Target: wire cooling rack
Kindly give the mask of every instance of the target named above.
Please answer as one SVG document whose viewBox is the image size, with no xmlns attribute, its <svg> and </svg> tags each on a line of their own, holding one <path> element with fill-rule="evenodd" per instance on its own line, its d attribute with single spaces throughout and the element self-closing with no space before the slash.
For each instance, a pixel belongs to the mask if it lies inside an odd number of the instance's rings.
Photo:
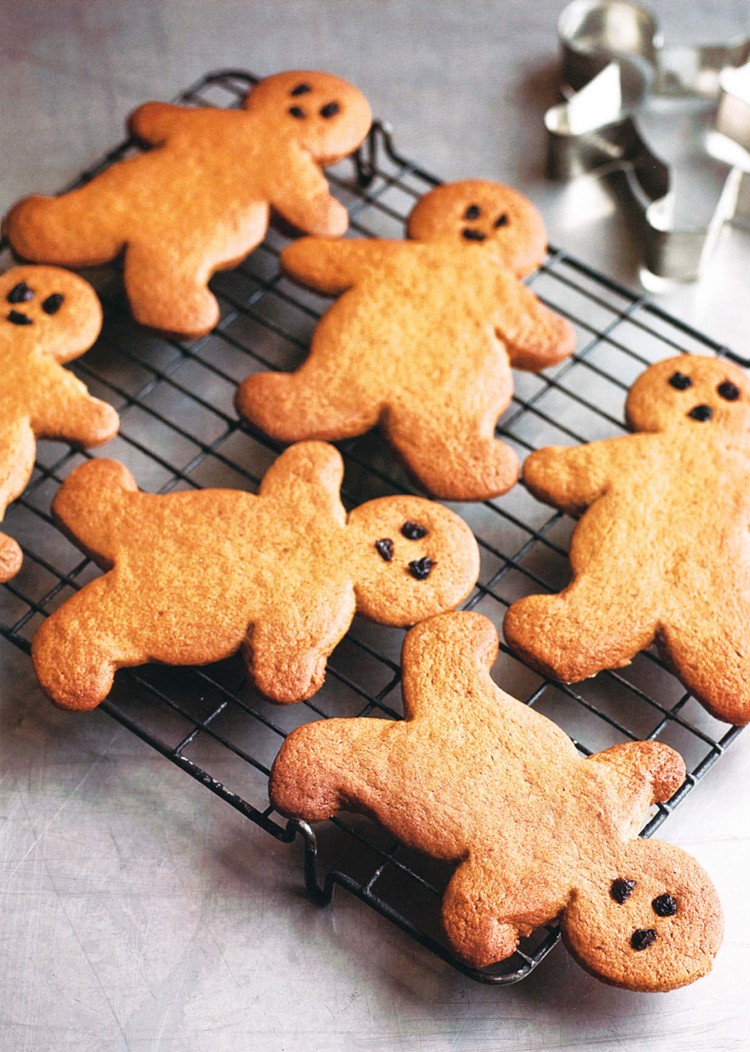
<svg viewBox="0 0 750 1052">
<path fill-rule="evenodd" d="M 339 817 L 313 831 L 305 823 L 285 821 L 268 806 L 267 778 L 284 735 L 299 723 L 331 716 L 401 716 L 399 657 L 403 633 L 358 620 L 331 658 L 326 686 L 306 704 L 279 707 L 268 703 L 247 681 L 240 658 L 201 668 L 148 667 L 120 672 L 103 709 L 162 754 L 280 841 L 304 840 L 304 877 L 311 895 L 325 904 L 338 885 L 358 897 L 452 966 L 480 981 L 504 984 L 521 980 L 541 961 L 559 937 L 555 925 L 539 931 L 507 961 L 482 971 L 468 968 L 451 955 L 439 930 L 439 903 L 452 868 L 406 849 L 365 818 Z M 211 284 L 221 303 L 221 320 L 212 334 L 191 342 L 148 333 L 132 323 L 123 296 L 119 264 L 87 273 L 104 303 L 105 325 L 95 348 L 73 367 L 95 394 L 113 403 L 121 415 L 121 433 L 102 452 L 127 464 L 143 489 L 160 492 L 211 485 L 254 490 L 280 447 L 238 421 L 232 405 L 236 383 L 255 370 L 295 368 L 304 358 L 313 326 L 328 301 L 291 284 L 280 272 L 278 258 L 287 234 L 272 228 L 264 244 L 238 268 L 215 276 Z M 554 250 L 531 282 L 535 293 L 574 324 L 579 342 L 574 358 L 540 375 L 516 373 L 516 393 L 498 431 L 522 456 L 547 444 L 576 444 L 622 433 L 624 395 L 635 377 L 651 362 L 681 352 L 726 354 L 745 366 L 748 362 L 561 252 Z M 681 686 L 654 653 L 641 653 L 627 670 L 604 673 L 574 688 L 550 681 L 533 672 L 503 647 L 495 675 L 506 690 L 561 724 L 584 756 L 622 741 L 651 738 L 672 744 L 684 757 L 690 774 L 672 801 L 656 808 L 642 833 L 649 836 L 717 760 L 740 731 L 713 719 Z M 8 510 L 5 529 L 23 544 L 25 559 L 21 574 L 0 589 L 0 633 L 24 651 L 41 620 L 98 572 L 53 526 L 48 506 L 59 484 L 87 455 L 55 443 L 40 443 L 36 471 L 24 495 Z M 476 534 L 481 550 L 481 579 L 465 606 L 484 613 L 500 628 L 507 605 L 526 593 L 561 589 L 568 581 L 566 546 L 574 521 L 537 502 L 519 485 L 497 501 L 457 506 Z M 404 221 L 417 199 L 439 181 L 395 151 L 388 128 L 377 123 L 359 156 L 329 172 L 334 192 L 349 209 L 352 236 L 403 236 Z M 346 466 L 343 498 L 349 507 L 380 495 L 414 490 L 400 465 L 376 434 L 341 443 Z M 238 107 L 255 78 L 244 71 L 226 71 L 208 75 L 178 97 L 184 105 Z M 138 150 L 128 140 L 75 182 L 79 185 L 113 162 Z M 3 269 L 12 261 L 4 249 Z"/>
</svg>

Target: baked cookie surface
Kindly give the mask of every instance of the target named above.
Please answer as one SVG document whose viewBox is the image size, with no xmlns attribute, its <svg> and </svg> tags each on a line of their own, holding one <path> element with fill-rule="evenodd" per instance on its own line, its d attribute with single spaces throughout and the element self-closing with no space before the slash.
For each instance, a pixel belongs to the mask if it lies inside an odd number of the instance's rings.
<svg viewBox="0 0 750 1052">
<path fill-rule="evenodd" d="M 156 661 L 168 664 L 206 664 L 242 650 L 258 689 L 276 702 L 298 702 L 311 696 L 323 683 L 327 658 L 347 631 L 356 612 L 384 624 L 404 627 L 465 600 L 479 573 L 478 547 L 468 526 L 453 512 L 438 504 L 411 496 L 382 497 L 362 504 L 347 515 L 339 497 L 344 465 L 335 447 L 313 442 L 292 446 L 277 459 L 265 475 L 258 494 L 226 489 L 208 489 L 157 495 L 140 492 L 128 470 L 113 460 L 95 460 L 81 466 L 67 478 L 52 503 L 56 522 L 108 573 L 85 586 L 44 621 L 32 641 L 32 655 L 39 682 L 52 700 L 69 709 L 91 709 L 109 694 L 116 669 Z"/>
<path fill-rule="evenodd" d="M 296 280 L 324 294 L 340 296 L 316 326 L 308 359 L 294 374 L 259 373 L 246 379 L 237 391 L 238 412 L 281 442 L 309 438 L 338 440 L 362 433 L 379 424 L 418 481 L 433 495 L 448 500 L 485 500 L 507 491 L 518 479 L 516 452 L 493 436 L 496 422 L 511 400 L 512 366 L 537 371 L 563 359 L 572 352 L 575 340 L 570 324 L 542 304 L 520 279 L 533 271 L 546 254 L 546 236 L 541 218 L 531 203 L 517 191 L 495 183 L 474 180 L 440 186 L 420 199 L 408 221 L 409 240 L 302 240 L 287 247 L 280 256 L 283 268 Z"/>
<path fill-rule="evenodd" d="M 685 686 L 718 718 L 739 725 L 750 720 L 750 382 L 742 370 L 726 360 L 685 355 L 655 363 L 636 380 L 626 401 L 626 419 L 636 433 L 573 448 L 551 447 L 533 452 L 524 463 L 524 483 L 537 498 L 572 514 L 585 512 L 573 534 L 569 553 L 574 580 L 560 595 L 526 597 L 511 605 L 503 625 L 507 642 L 533 666 L 562 681 L 577 682 L 606 669 L 623 667 L 654 642 Z"/>
<path fill-rule="evenodd" d="M 684 781 L 685 765 L 673 749 L 654 741 L 620 744 L 583 760 L 560 727 L 496 687 L 489 673 L 499 645 L 494 625 L 478 613 L 460 612 L 430 618 L 407 633 L 402 658 L 405 721 L 360 718 L 323 720 L 298 727 L 288 736 L 273 766 L 270 785 L 271 802 L 282 814 L 314 823 L 331 817 L 339 810 L 361 811 L 375 818 L 402 842 L 433 857 L 459 863 L 443 897 L 442 918 L 448 939 L 457 956 L 479 968 L 511 956 L 520 937 L 559 917 L 564 941 L 582 965 L 603 981 L 635 990 L 664 991 L 690 983 L 708 971 L 722 939 L 722 913 L 714 887 L 697 862 L 677 846 L 636 837 L 652 803 L 669 799 Z"/>
<path fill-rule="evenodd" d="M 335 236 L 343 234 L 348 224 L 346 209 L 330 195 L 321 167 L 335 162 L 355 151 L 370 129 L 371 113 L 365 98 L 352 84 L 328 74 L 310 71 L 290 71 L 267 77 L 251 89 L 242 110 L 194 109 L 154 101 L 139 107 L 129 119 L 130 133 L 152 149 L 114 164 L 87 184 L 57 198 L 31 197 L 19 202 L 6 217 L 5 232 L 15 252 L 24 259 L 76 267 L 108 262 L 124 251 L 124 284 L 135 319 L 148 327 L 196 337 L 212 329 L 219 317 L 218 303 L 206 285 L 213 272 L 237 264 L 264 239 L 272 207 L 295 227 L 309 234 Z"/>
<path fill-rule="evenodd" d="M 110 440 L 118 431 L 119 417 L 112 406 L 91 396 L 82 382 L 62 366 L 87 351 L 99 335 L 102 317 L 100 304 L 92 288 L 80 278 L 60 268 L 27 266 L 12 268 L 0 276 L 0 452 L 0 522 L 9 504 L 22 493 L 32 474 L 36 449 L 36 438 L 63 439 L 79 446 L 96 446 Z M 7 581 L 19 571 L 22 563 L 21 549 L 13 539 L 0 532 L 0 582 Z"/>
</svg>

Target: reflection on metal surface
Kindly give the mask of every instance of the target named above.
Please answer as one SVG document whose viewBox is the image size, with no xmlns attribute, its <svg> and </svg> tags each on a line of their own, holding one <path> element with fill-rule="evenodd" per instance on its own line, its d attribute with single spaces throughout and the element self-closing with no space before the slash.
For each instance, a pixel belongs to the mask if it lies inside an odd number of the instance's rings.
<svg viewBox="0 0 750 1052">
<path fill-rule="evenodd" d="M 544 117 L 549 137 L 549 175 L 567 180 L 584 173 L 625 170 L 631 189 L 643 204 L 645 219 L 643 260 L 646 271 L 665 280 L 690 281 L 697 278 L 725 222 L 750 220 L 750 40 L 747 36 L 724 45 L 664 46 L 656 18 L 645 8 L 626 0 L 574 0 L 563 12 L 557 25 L 562 48 L 562 90 L 567 100 L 549 109 Z M 658 140 L 658 153 L 650 143 Z"/>
</svg>

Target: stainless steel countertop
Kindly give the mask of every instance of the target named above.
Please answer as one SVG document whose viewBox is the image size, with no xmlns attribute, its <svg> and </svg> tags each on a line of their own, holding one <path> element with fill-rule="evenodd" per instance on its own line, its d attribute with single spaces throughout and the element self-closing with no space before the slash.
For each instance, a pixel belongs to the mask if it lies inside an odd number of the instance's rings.
<svg viewBox="0 0 750 1052">
<path fill-rule="evenodd" d="M 750 809 L 746 805 L 750 735 L 745 733 L 660 832 L 695 854 L 711 873 L 724 902 L 728 934 L 712 975 L 690 987 L 667 995 L 635 995 L 590 980 L 559 947 L 527 981 L 507 990 L 481 986 L 451 971 L 356 901 L 339 894 L 333 907 L 322 911 L 304 898 L 298 848 L 279 845 L 100 712 L 77 716 L 58 711 L 42 698 L 24 655 L 0 640 L 1 855 L 0 1047 L 5 1052 L 218 1052 L 337 1049 L 522 1050 L 739 1050 L 750 1046 L 750 902 L 745 881 L 750 858 Z M 445 179 L 483 175 L 517 184 L 541 206 L 552 241 L 631 287 L 638 282 L 636 210 L 616 207 L 606 186 L 591 178 L 563 188 L 546 181 L 543 112 L 556 99 L 556 19 L 563 2 L 508 0 L 249 0 L 148 2 L 0 1 L 0 76 L 3 92 L 1 209 L 28 191 L 54 192 L 121 139 L 125 114 L 148 98 L 169 98 L 211 68 L 239 67 L 263 74 L 288 67 L 320 67 L 349 77 L 365 91 L 377 115 L 391 119 L 401 151 Z M 745 354 L 750 347 L 750 233 L 727 228 L 706 279 L 659 297 L 659 304 Z M 720 39 L 744 25 L 745 0 L 663 2 L 655 4 L 670 40 Z"/>
</svg>

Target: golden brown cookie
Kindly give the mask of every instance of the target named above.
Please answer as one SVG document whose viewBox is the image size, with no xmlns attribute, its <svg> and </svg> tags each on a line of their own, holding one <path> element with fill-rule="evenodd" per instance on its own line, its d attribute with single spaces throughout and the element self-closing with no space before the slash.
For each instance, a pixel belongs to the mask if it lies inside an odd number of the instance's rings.
<svg viewBox="0 0 750 1052">
<path fill-rule="evenodd" d="M 408 632 L 402 655 L 405 720 L 335 719 L 301 725 L 288 736 L 273 767 L 270 785 L 271 802 L 281 813 L 315 823 L 331 817 L 340 809 L 365 812 L 378 820 L 403 843 L 437 858 L 459 863 L 443 899 L 442 918 L 451 947 L 467 963 L 481 968 L 511 955 L 520 937 L 558 917 L 567 947 L 585 968 L 604 981 L 634 990 L 665 991 L 684 985 L 709 972 L 722 938 L 722 912 L 714 887 L 696 861 L 674 845 L 635 838 L 651 804 L 670 798 L 684 780 L 684 763 L 669 746 L 651 741 L 621 744 L 582 760 L 569 738 L 553 722 L 501 691 L 489 675 L 499 645 L 493 624 L 479 614 L 463 612 L 434 617 Z"/>
<path fill-rule="evenodd" d="M 107 697 L 116 668 L 156 661 L 172 664 L 201 664 L 220 660 L 242 649 L 258 688 L 278 703 L 308 699 L 323 683 L 327 657 L 347 631 L 356 611 L 383 624 L 405 626 L 461 603 L 476 582 L 479 566 L 478 548 L 469 527 L 449 509 L 412 496 L 383 497 L 358 506 L 347 516 L 339 497 L 344 464 L 333 446 L 313 442 L 295 445 L 282 454 L 265 475 L 258 495 L 239 491 L 211 489 L 156 495 L 141 493 L 127 469 L 115 461 L 96 459 L 70 474 L 53 501 L 53 513 L 60 526 L 107 572 L 69 599 L 44 622 L 33 640 L 32 654 L 39 681 L 52 700 L 69 709 L 88 709 Z"/>
<path fill-rule="evenodd" d="M 84 384 L 61 365 L 82 355 L 95 342 L 101 328 L 101 307 L 93 290 L 85 281 L 69 272 L 51 267 L 24 266 L 9 270 L 0 277 L 0 373 L 3 387 L 0 396 L 0 522 L 8 505 L 22 493 L 33 471 L 37 437 L 65 440 L 80 446 L 97 446 L 115 436 L 120 422 L 113 407 L 90 396 Z M 11 579 L 21 568 L 22 554 L 17 542 L 0 532 L 0 583 Z"/>
<path fill-rule="evenodd" d="M 627 424 L 638 433 L 571 448 L 552 447 L 533 452 L 524 463 L 524 481 L 534 496 L 571 514 L 587 509 L 570 542 L 573 582 L 558 596 L 529 596 L 510 606 L 503 629 L 509 644 L 534 666 L 565 682 L 577 682 L 602 670 L 627 666 L 636 654 L 654 642 L 683 683 L 716 717 L 738 725 L 750 722 L 750 382 L 742 370 L 725 360 L 684 355 L 654 364 L 637 379 L 626 401 Z"/>
<path fill-rule="evenodd" d="M 15 252 L 29 260 L 84 267 L 109 261 L 125 249 L 125 286 L 135 318 L 146 326 L 195 337 L 209 331 L 219 319 L 219 306 L 206 285 L 214 271 L 236 265 L 264 239 L 272 207 L 292 225 L 308 233 L 329 236 L 342 235 L 349 224 L 345 208 L 330 195 L 321 168 L 355 151 L 370 129 L 370 108 L 359 90 L 340 78 L 313 71 L 291 71 L 267 77 L 249 92 L 243 110 L 195 109 L 151 101 L 135 111 L 128 122 L 131 134 L 153 149 L 113 165 L 84 186 L 55 199 L 32 196 L 17 204 L 6 219 L 6 233 Z"/>
<path fill-rule="evenodd" d="M 542 305 L 522 281 L 544 258 L 546 241 L 541 216 L 519 192 L 496 183 L 474 180 L 440 186 L 419 200 L 408 222 L 409 241 L 303 239 L 282 251 L 282 267 L 298 281 L 328 295 L 341 295 L 316 326 L 308 360 L 292 375 L 265 373 L 249 376 L 238 390 L 237 407 L 242 415 L 278 440 L 340 439 L 359 434 L 379 424 L 419 482 L 433 495 L 450 500 L 485 500 L 507 491 L 518 479 L 518 460 L 512 448 L 494 438 L 495 423 L 513 396 L 510 366 L 537 371 L 568 356 L 574 347 L 574 331 L 565 320 Z"/>
</svg>

